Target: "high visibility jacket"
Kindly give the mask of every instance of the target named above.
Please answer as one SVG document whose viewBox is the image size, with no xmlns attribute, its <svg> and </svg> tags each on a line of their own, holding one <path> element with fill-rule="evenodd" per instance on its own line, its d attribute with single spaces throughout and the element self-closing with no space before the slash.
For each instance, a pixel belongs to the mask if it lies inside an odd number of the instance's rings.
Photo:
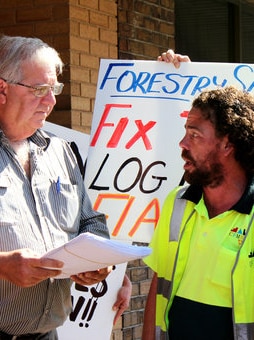
<svg viewBox="0 0 254 340">
<path fill-rule="evenodd" d="M 202 193 L 200 188 L 199 196 L 195 194 L 196 188 L 193 191 L 193 185 L 187 188 L 179 187 L 172 191 L 167 197 L 163 206 L 159 221 L 150 245 L 153 249 L 153 253 L 143 260 L 157 273 L 158 280 L 156 302 L 156 339 L 168 339 L 167 331 L 168 325 L 168 312 L 178 288 L 187 262 L 189 246 L 194 225 L 193 218 L 197 213 L 195 207 L 201 197 Z M 235 214 L 242 214 L 246 227 L 244 239 L 237 253 L 231 274 L 232 308 L 235 340 L 254 340 L 254 210 L 253 206 L 254 194 L 254 180 L 249 184 L 248 189 L 240 201 L 241 203 L 232 208 Z M 188 191 L 197 196 L 193 201 L 184 198 Z"/>
</svg>

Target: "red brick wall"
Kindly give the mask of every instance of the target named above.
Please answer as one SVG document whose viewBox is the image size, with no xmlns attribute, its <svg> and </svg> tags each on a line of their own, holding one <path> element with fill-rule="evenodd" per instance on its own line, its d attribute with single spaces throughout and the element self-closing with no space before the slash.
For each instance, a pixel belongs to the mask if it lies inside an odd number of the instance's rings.
<svg viewBox="0 0 254 340">
<path fill-rule="evenodd" d="M 69 61 L 69 1 L 65 0 L 22 0 L 18 1 L 14 0 L 0 0 L 0 33 L 8 35 L 34 36 L 42 39 L 58 50 L 64 62 L 68 65 Z M 61 125 L 71 127 L 71 103 L 69 83 L 70 73 L 69 67 L 66 67 L 61 81 L 65 82 L 65 87 L 62 95 L 57 100 L 57 104 L 54 111 L 51 115 L 51 119 Z"/>
<path fill-rule="evenodd" d="M 58 50 L 66 66 L 65 67 L 62 80 L 65 84 L 63 94 L 57 98 L 57 104 L 54 111 L 49 118 L 49 120 L 58 124 L 88 133 L 89 133 L 91 124 L 99 65 L 100 58 L 117 58 L 118 54 L 117 47 L 117 5 L 115 1 L 111 0 L 19 0 L 0 0 L 0 32 L 9 35 L 36 36 L 47 42 Z"/>
<path fill-rule="evenodd" d="M 118 0 L 118 29 L 119 59 L 147 59 L 152 60 L 156 58 L 157 56 L 170 47 L 174 48 L 174 0 L 149 0 L 145 1 L 141 0 Z"/>
<path fill-rule="evenodd" d="M 91 125 L 98 74 L 100 58 L 108 58 L 117 59 L 117 5 L 115 1 L 109 0 L 82 0 L 78 1 L 70 0 L 70 68 L 71 90 L 72 128 L 89 133 Z"/>
</svg>

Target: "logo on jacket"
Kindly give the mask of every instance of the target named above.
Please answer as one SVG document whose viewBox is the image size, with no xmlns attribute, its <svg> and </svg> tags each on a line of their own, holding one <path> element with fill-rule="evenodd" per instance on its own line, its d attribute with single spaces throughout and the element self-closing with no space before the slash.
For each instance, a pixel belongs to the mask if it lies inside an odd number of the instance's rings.
<svg viewBox="0 0 254 340">
<path fill-rule="evenodd" d="M 244 237 L 246 233 L 246 229 L 238 228 L 239 227 L 235 227 L 230 230 L 229 236 L 237 239 L 239 247 L 242 244 Z"/>
</svg>

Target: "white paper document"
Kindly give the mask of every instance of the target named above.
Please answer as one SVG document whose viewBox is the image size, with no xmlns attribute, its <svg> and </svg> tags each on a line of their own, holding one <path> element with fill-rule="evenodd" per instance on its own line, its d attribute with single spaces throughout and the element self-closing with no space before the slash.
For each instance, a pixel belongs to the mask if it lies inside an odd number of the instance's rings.
<svg viewBox="0 0 254 340">
<path fill-rule="evenodd" d="M 59 278 L 67 278 L 73 275 L 84 272 L 91 271 L 106 267 L 112 265 L 123 263 L 148 256 L 151 252 L 151 248 L 144 246 L 138 246 L 132 245 L 115 240 L 106 239 L 87 232 L 80 235 L 63 245 L 50 251 L 43 255 L 43 258 L 50 258 L 59 260 L 65 263 L 64 264 L 61 274 L 56 277 Z"/>
</svg>

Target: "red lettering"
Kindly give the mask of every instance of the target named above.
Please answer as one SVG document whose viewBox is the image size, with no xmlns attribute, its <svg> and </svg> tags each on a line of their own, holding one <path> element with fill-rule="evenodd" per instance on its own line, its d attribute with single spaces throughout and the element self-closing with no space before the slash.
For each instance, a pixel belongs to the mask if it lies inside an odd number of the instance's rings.
<svg viewBox="0 0 254 340">
<path fill-rule="evenodd" d="M 127 118 L 121 118 L 112 136 L 107 145 L 108 148 L 115 148 L 117 146 L 120 139 L 122 135 L 122 134 L 126 127 L 128 123 L 129 119 Z"/>
<path fill-rule="evenodd" d="M 151 121 L 144 125 L 143 124 L 141 120 L 135 120 L 135 122 L 138 128 L 138 132 L 134 135 L 126 145 L 126 149 L 128 149 L 140 138 L 142 138 L 146 148 L 148 150 L 152 149 L 152 147 L 148 137 L 147 138 L 146 132 L 152 128 L 156 123 L 155 121 Z"/>
<path fill-rule="evenodd" d="M 90 146 L 95 146 L 97 142 L 103 128 L 104 127 L 112 127 L 115 125 L 114 123 L 106 122 L 107 117 L 109 113 L 112 108 L 130 108 L 133 106 L 130 104 L 106 104 L 105 107 L 105 109 L 103 113 L 98 127 L 90 144 Z"/>
</svg>

